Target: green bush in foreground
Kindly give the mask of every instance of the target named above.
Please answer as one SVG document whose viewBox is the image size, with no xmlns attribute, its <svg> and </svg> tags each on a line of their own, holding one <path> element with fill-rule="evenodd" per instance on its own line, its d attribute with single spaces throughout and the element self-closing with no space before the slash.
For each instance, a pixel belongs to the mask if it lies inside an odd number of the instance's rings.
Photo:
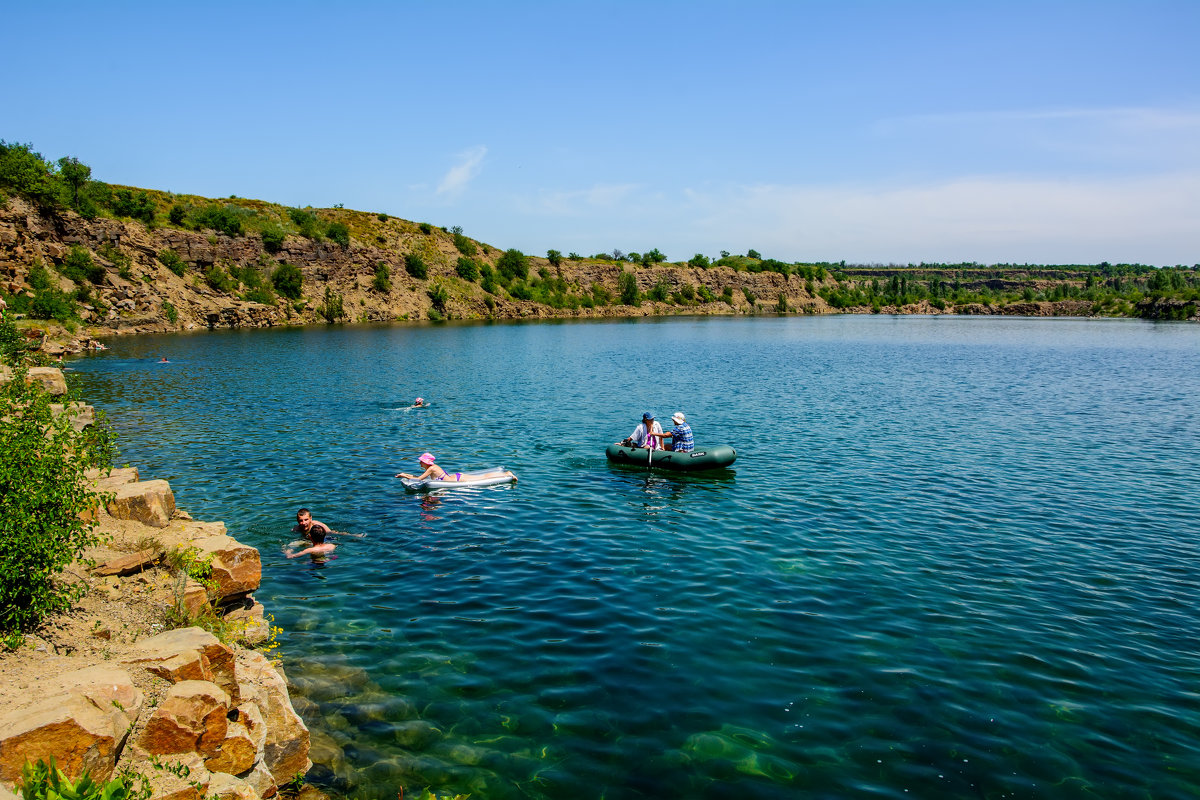
<svg viewBox="0 0 1200 800">
<path fill-rule="evenodd" d="M 93 523 L 80 517 L 101 502 L 102 496 L 90 489 L 83 477 L 86 469 L 110 467 L 113 451 L 111 434 L 102 424 L 78 432 L 73 428 L 68 414 L 55 415 L 51 407 L 52 397 L 39 385 L 26 384 L 24 365 L 17 365 L 12 380 L 0 388 L 0 450 L 0 542 L 0 631 L 9 645 L 19 641 L 21 633 L 33 629 L 46 615 L 67 610 L 88 589 L 84 583 L 64 580 L 58 573 L 98 540 Z M 11 340 L 11 334 L 5 332 L 0 339 Z M 8 322 L 0 322 L 0 328 L 12 325 Z"/>
<path fill-rule="evenodd" d="M 99 784 L 92 779 L 86 770 L 78 781 L 73 782 L 58 768 L 53 756 L 48 766 L 41 758 L 35 765 L 27 761 L 22 768 L 21 793 L 23 800 L 133 800 L 135 795 L 132 776 L 120 776 L 104 784 Z"/>
</svg>

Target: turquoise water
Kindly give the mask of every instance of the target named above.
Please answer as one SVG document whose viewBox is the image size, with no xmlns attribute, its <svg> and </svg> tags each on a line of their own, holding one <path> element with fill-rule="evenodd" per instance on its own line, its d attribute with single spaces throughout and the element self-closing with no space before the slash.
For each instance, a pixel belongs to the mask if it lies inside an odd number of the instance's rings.
<svg viewBox="0 0 1200 800">
<path fill-rule="evenodd" d="M 258 596 L 276 617 L 298 708 L 314 730 L 314 781 L 358 797 L 392 797 L 428 786 L 481 798 L 1108 797 L 1195 798 L 1200 790 L 1200 524 L 1200 326 L 1139 321 L 845 316 L 283 330 L 113 339 L 107 352 L 74 362 L 86 396 L 113 416 L 125 461 L 172 483 L 179 505 L 198 518 L 224 520 L 234 536 L 262 549 L 265 576 Z M 603 446 L 629 434 L 644 410 L 687 413 L 699 443 L 731 443 L 740 455 L 732 470 L 684 476 L 608 466 Z M 520 476 L 519 484 L 430 496 L 404 493 L 393 473 L 413 470 L 424 449 L 452 470 L 506 465 Z M 352 534 L 325 564 L 282 556 L 297 506 Z M 419 394 L 435 403 L 424 411 L 402 410 Z"/>
</svg>

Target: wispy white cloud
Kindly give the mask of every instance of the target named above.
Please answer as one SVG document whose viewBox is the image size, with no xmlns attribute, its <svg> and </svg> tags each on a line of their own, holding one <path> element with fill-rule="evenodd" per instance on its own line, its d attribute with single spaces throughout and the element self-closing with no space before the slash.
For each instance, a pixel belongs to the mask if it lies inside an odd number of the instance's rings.
<svg viewBox="0 0 1200 800">
<path fill-rule="evenodd" d="M 458 155 L 459 161 L 447 171 L 437 187 L 436 195 L 453 197 L 461 193 L 467 186 L 481 171 L 483 161 L 487 153 L 487 147 L 480 145 L 469 149 Z"/>
<path fill-rule="evenodd" d="M 875 186 L 749 186 L 723 192 L 688 191 L 685 198 L 693 216 L 687 233 L 712 249 L 732 249 L 742 243 L 783 259 L 846 260 L 873 262 L 963 261 L 1059 263 L 1133 262 L 1167 264 L 1200 262 L 1200 170 L 1129 178 L 1063 180 L 975 177 L 919 185 Z"/>
<path fill-rule="evenodd" d="M 543 190 L 531 198 L 517 198 L 518 209 L 527 214 L 570 217 L 592 215 L 601 212 L 610 212 L 626 209 L 642 188 L 638 184 L 628 183 L 626 184 L 597 184 L 587 188 L 571 190 Z"/>
</svg>

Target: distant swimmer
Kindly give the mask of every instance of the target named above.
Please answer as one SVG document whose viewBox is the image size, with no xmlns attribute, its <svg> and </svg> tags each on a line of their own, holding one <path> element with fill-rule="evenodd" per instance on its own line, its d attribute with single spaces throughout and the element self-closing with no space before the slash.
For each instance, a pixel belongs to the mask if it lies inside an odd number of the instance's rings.
<svg viewBox="0 0 1200 800">
<path fill-rule="evenodd" d="M 171 363 L 164 357 L 162 357 L 159 361 L 158 363 Z"/>
<path fill-rule="evenodd" d="M 423 398 L 417 397 L 414 401 L 413 408 L 425 406 L 425 402 Z"/>
</svg>

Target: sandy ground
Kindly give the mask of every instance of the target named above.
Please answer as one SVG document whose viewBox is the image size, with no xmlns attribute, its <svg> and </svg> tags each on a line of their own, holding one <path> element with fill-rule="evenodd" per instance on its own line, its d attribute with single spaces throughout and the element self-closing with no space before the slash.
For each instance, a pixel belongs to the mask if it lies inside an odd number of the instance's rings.
<svg viewBox="0 0 1200 800">
<path fill-rule="evenodd" d="M 138 574 L 121 577 L 97 577 L 85 564 L 76 562 L 65 571 L 63 579 L 87 584 L 89 590 L 68 612 L 50 617 L 15 650 L 0 650 L 0 715 L 18 707 L 35 702 L 56 676 L 69 671 L 97 665 L 117 665 L 124 653 L 133 643 L 166 630 L 164 614 L 174 604 L 176 580 L 160 565 Z M 155 529 L 136 522 L 116 520 L 102 513 L 97 530 L 107 539 L 105 544 L 88 550 L 85 555 L 99 564 L 143 548 L 154 535 Z M 160 694 L 169 684 L 161 679 L 139 679 L 134 670 L 130 674 L 148 697 Z"/>
</svg>

